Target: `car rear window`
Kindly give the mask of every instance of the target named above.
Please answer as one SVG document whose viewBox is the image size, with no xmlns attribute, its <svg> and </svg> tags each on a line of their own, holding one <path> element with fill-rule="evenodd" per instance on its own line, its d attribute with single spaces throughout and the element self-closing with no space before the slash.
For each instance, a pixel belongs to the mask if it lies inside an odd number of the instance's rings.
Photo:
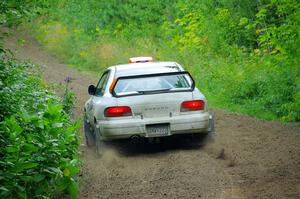
<svg viewBox="0 0 300 199">
<path fill-rule="evenodd" d="M 131 77 L 119 78 L 114 88 L 114 92 L 116 96 L 135 95 L 153 93 L 173 92 L 180 91 L 184 91 L 192 89 L 193 83 L 192 79 L 188 73 L 183 73 L 179 74 L 175 73 L 173 74 L 162 74 L 144 75 Z"/>
</svg>

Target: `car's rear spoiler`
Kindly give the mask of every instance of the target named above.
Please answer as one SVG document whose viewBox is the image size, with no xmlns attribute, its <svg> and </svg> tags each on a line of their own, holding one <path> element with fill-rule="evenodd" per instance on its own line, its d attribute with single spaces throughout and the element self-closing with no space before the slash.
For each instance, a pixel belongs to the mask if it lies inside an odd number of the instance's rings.
<svg viewBox="0 0 300 199">
<path fill-rule="evenodd" d="M 123 79 L 143 78 L 148 77 L 162 76 L 175 75 L 181 75 L 179 74 L 187 75 L 191 78 L 192 82 L 191 88 L 190 89 L 180 90 L 171 90 L 166 92 L 189 92 L 194 90 L 195 88 L 195 82 L 193 78 L 190 74 L 189 72 L 185 71 L 182 71 L 178 72 L 174 72 L 164 73 L 146 74 L 140 75 L 124 76 L 118 77 L 115 81 L 114 79 L 114 84 L 113 84 L 111 89 L 113 97 L 121 97 L 130 96 L 141 95 L 137 93 L 138 94 L 133 93 L 135 94 L 117 95 L 114 90 L 114 89 L 118 81 L 118 80 Z M 152 92 L 151 94 L 153 94 Z"/>
</svg>

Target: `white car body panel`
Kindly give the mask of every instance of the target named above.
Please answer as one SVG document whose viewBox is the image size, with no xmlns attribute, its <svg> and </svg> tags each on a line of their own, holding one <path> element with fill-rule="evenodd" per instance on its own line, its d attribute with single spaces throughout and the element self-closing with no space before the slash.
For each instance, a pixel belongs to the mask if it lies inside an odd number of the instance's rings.
<svg viewBox="0 0 300 199">
<path fill-rule="evenodd" d="M 129 138 L 132 136 L 148 137 L 146 125 L 153 124 L 160 124 L 164 123 L 169 125 L 170 130 L 168 136 L 176 134 L 201 133 L 207 133 L 209 130 L 209 123 L 210 115 L 208 111 L 207 102 L 204 96 L 196 87 L 193 91 L 179 92 L 171 92 L 141 95 L 118 97 L 114 97 L 110 92 L 110 87 L 116 77 L 161 73 L 184 71 L 184 69 L 178 64 L 174 62 L 152 62 L 148 63 L 137 63 L 113 66 L 109 68 L 109 75 L 103 96 L 91 96 L 89 100 L 85 103 L 85 120 L 94 128 L 99 128 L 102 140 L 108 140 Z M 105 117 L 104 112 L 107 107 L 112 107 L 115 106 L 129 106 L 132 111 L 132 116 L 118 117 Z M 180 109 L 182 102 L 191 100 L 203 100 L 205 103 L 205 109 L 198 111 L 181 112 Z"/>
</svg>

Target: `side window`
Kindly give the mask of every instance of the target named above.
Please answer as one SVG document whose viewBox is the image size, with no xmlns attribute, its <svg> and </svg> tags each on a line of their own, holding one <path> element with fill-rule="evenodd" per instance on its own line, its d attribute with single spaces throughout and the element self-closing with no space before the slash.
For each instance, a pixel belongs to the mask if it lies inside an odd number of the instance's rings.
<svg viewBox="0 0 300 199">
<path fill-rule="evenodd" d="M 98 96 L 103 96 L 103 95 L 105 91 L 106 86 L 109 78 L 109 71 L 106 71 L 101 77 L 98 83 L 96 88 L 96 92 L 95 95 Z"/>
</svg>

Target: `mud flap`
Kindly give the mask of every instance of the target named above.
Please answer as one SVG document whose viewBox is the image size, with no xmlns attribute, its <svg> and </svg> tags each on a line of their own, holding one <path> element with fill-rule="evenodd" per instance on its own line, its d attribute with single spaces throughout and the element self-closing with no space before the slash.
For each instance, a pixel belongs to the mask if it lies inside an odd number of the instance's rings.
<svg viewBox="0 0 300 199">
<path fill-rule="evenodd" d="M 204 143 L 206 144 L 214 142 L 215 138 L 215 119 L 213 114 L 211 113 L 210 112 L 209 119 L 209 126 L 207 130 L 207 133 L 204 139 Z"/>
<path fill-rule="evenodd" d="M 215 131 L 215 119 L 213 114 L 211 113 L 210 112 L 209 118 L 209 122 L 208 133 L 214 133 Z"/>
<path fill-rule="evenodd" d="M 102 157 L 103 154 L 105 149 L 106 148 L 105 143 L 101 137 L 100 127 L 99 129 L 98 125 L 95 130 L 95 134 L 96 140 L 95 139 L 96 145 L 96 154 L 99 158 Z"/>
<path fill-rule="evenodd" d="M 85 120 L 84 123 L 84 132 L 85 136 L 86 144 L 88 147 L 91 147 L 95 145 L 95 138 L 91 130 L 90 124 Z"/>
</svg>

